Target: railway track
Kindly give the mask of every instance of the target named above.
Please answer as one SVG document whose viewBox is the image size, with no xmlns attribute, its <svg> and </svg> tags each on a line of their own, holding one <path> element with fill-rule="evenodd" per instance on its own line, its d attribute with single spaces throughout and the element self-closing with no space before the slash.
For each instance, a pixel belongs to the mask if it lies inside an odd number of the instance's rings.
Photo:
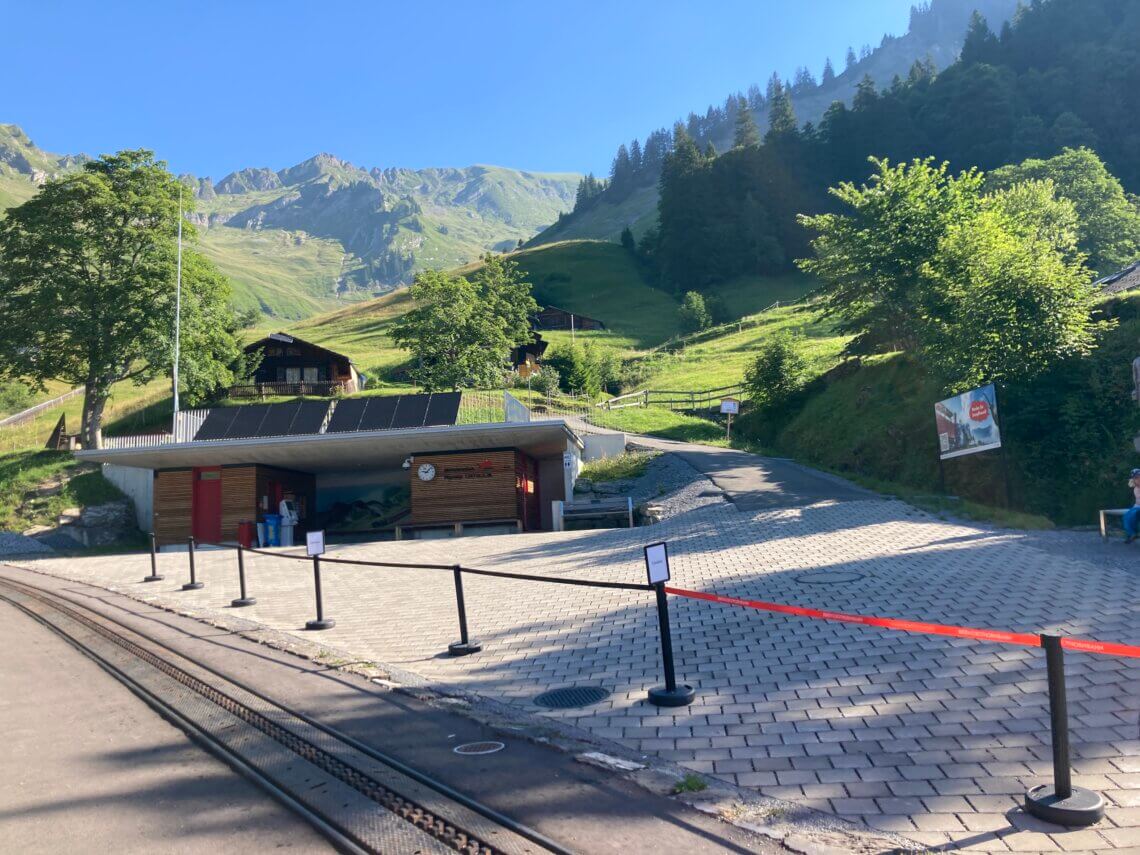
<svg viewBox="0 0 1140 855">
<path fill-rule="evenodd" d="M 170 647 L 145 632 L 62 595 L 22 582 L 0 577 L 0 598 L 62 636 L 210 751 L 306 819 L 342 851 L 359 853 L 468 853 L 472 855 L 520 855 L 569 852 L 555 842 L 381 752 L 260 693 L 248 685 Z"/>
</svg>

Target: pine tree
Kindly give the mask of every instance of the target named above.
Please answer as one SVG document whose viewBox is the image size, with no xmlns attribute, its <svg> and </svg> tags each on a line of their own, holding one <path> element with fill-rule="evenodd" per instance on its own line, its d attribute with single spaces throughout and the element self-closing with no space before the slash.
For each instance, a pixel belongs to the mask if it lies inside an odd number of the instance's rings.
<svg viewBox="0 0 1140 855">
<path fill-rule="evenodd" d="M 831 60 L 827 57 L 822 73 L 822 84 L 826 85 L 832 82 L 836 76 L 834 70 Z"/>
<path fill-rule="evenodd" d="M 793 87 L 794 91 L 801 91 L 813 88 L 817 85 L 814 77 L 806 66 L 800 66 L 795 73 Z"/>
<path fill-rule="evenodd" d="M 790 95 L 777 80 L 776 88 L 769 98 L 769 135 L 791 133 L 795 133 L 799 127 L 794 111 Z"/>
<path fill-rule="evenodd" d="M 746 107 L 737 111 L 734 138 L 734 148 L 746 148 L 759 145 L 761 141 L 760 133 L 750 109 Z"/>
<path fill-rule="evenodd" d="M 857 58 L 855 52 L 852 47 L 848 47 L 845 62 L 845 70 L 850 70 L 857 62 Z"/>
<path fill-rule="evenodd" d="M 629 155 L 632 172 L 637 175 L 642 171 L 644 159 L 640 142 L 635 137 L 630 144 Z"/>
<path fill-rule="evenodd" d="M 764 105 L 764 97 L 760 88 L 757 84 L 753 84 L 749 87 L 747 99 L 748 106 L 751 110 L 756 111 L 760 110 Z"/>
<path fill-rule="evenodd" d="M 621 144 L 612 163 L 611 170 L 610 185 L 616 192 L 620 192 L 627 188 L 632 181 L 632 168 L 629 153 L 625 144 Z"/>
<path fill-rule="evenodd" d="M 991 63 L 999 53 L 999 45 L 984 16 L 976 10 L 971 15 L 960 57 L 961 62 L 965 64 L 982 63 Z"/>
</svg>

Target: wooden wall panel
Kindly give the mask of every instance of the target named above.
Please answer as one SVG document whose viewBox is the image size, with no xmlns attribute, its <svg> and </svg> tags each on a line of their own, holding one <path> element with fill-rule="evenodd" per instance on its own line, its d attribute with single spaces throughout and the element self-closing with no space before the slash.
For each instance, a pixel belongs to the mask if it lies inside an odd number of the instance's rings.
<svg viewBox="0 0 1140 855">
<path fill-rule="evenodd" d="M 411 472 L 411 521 L 413 525 L 491 520 L 513 520 L 519 518 L 519 493 L 517 488 L 516 453 L 513 449 L 483 452 L 416 455 Z M 422 481 L 416 472 L 425 462 L 435 466 L 436 474 L 432 481 Z"/>
<path fill-rule="evenodd" d="M 225 466 L 221 471 L 221 537 L 223 542 L 237 541 L 238 536 L 238 523 L 242 521 L 257 521 L 256 466 Z"/>
<path fill-rule="evenodd" d="M 177 470 L 157 470 L 154 475 L 153 520 L 156 541 L 159 545 L 184 544 L 192 533 L 192 507 L 193 473 L 189 468 Z"/>
</svg>

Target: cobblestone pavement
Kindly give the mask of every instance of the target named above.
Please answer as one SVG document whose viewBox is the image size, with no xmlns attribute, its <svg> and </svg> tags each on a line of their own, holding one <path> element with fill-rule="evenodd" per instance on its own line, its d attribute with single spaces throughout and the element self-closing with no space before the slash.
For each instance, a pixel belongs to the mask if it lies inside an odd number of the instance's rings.
<svg viewBox="0 0 1140 855">
<path fill-rule="evenodd" d="M 1051 758 L 1044 661 L 1037 649 L 910 634 L 780 616 L 674 597 L 670 604 L 679 679 L 698 688 L 694 705 L 675 711 L 646 704 L 645 690 L 661 681 L 655 612 L 648 594 L 466 576 L 467 608 L 473 631 L 485 645 L 482 654 L 455 660 L 441 654 L 457 635 L 452 577 L 447 571 L 367 569 L 325 565 L 325 611 L 338 622 L 320 641 L 423 675 L 433 683 L 504 699 L 708 774 L 906 836 L 925 846 L 996 851 L 1140 851 L 1140 660 L 1069 653 L 1067 666 L 1075 783 L 1102 792 L 1110 803 L 1107 818 L 1093 828 L 1069 831 L 1031 819 L 1017 808 L 1027 787 L 1049 779 Z M 726 504 L 696 510 L 647 529 L 516 535 L 335 547 L 332 554 L 385 560 L 436 562 L 575 578 L 642 581 L 642 545 L 651 539 L 670 542 L 675 585 L 731 595 L 862 613 L 1025 632 L 1049 631 L 1140 644 L 1140 575 L 1033 547 L 1019 535 L 934 519 L 897 501 L 854 500 L 745 512 Z M 222 609 L 237 595 L 234 553 L 201 551 L 197 567 L 205 589 L 184 593 L 186 554 L 160 555 L 166 581 L 144 585 L 145 556 L 23 560 L 23 565 L 191 608 Z M 247 563 L 250 591 L 259 601 L 240 615 L 292 632 L 313 616 L 312 575 L 306 563 L 253 555 Z M 546 688 L 570 684 L 600 684 L 614 693 L 598 706 L 563 712 L 540 711 L 530 700 Z"/>
</svg>

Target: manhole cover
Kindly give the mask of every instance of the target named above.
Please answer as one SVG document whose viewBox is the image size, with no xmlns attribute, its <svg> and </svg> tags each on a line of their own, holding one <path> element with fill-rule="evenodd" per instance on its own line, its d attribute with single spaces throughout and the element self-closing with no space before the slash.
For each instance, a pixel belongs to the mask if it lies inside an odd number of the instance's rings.
<svg viewBox="0 0 1140 855">
<path fill-rule="evenodd" d="M 539 695 L 533 700 L 536 705 L 553 709 L 567 709 L 587 706 L 598 703 L 610 696 L 610 692 L 603 688 L 595 686 L 570 686 L 549 691 Z"/>
<path fill-rule="evenodd" d="M 817 585 L 834 585 L 855 582 L 864 578 L 863 574 L 851 571 L 821 571 L 802 574 L 796 577 L 796 581 L 802 584 Z"/>
<path fill-rule="evenodd" d="M 495 753 L 504 749 L 504 743 L 493 741 L 483 741 L 479 742 L 468 743 L 457 746 L 453 749 L 454 753 L 462 755 L 482 755 Z"/>
</svg>

